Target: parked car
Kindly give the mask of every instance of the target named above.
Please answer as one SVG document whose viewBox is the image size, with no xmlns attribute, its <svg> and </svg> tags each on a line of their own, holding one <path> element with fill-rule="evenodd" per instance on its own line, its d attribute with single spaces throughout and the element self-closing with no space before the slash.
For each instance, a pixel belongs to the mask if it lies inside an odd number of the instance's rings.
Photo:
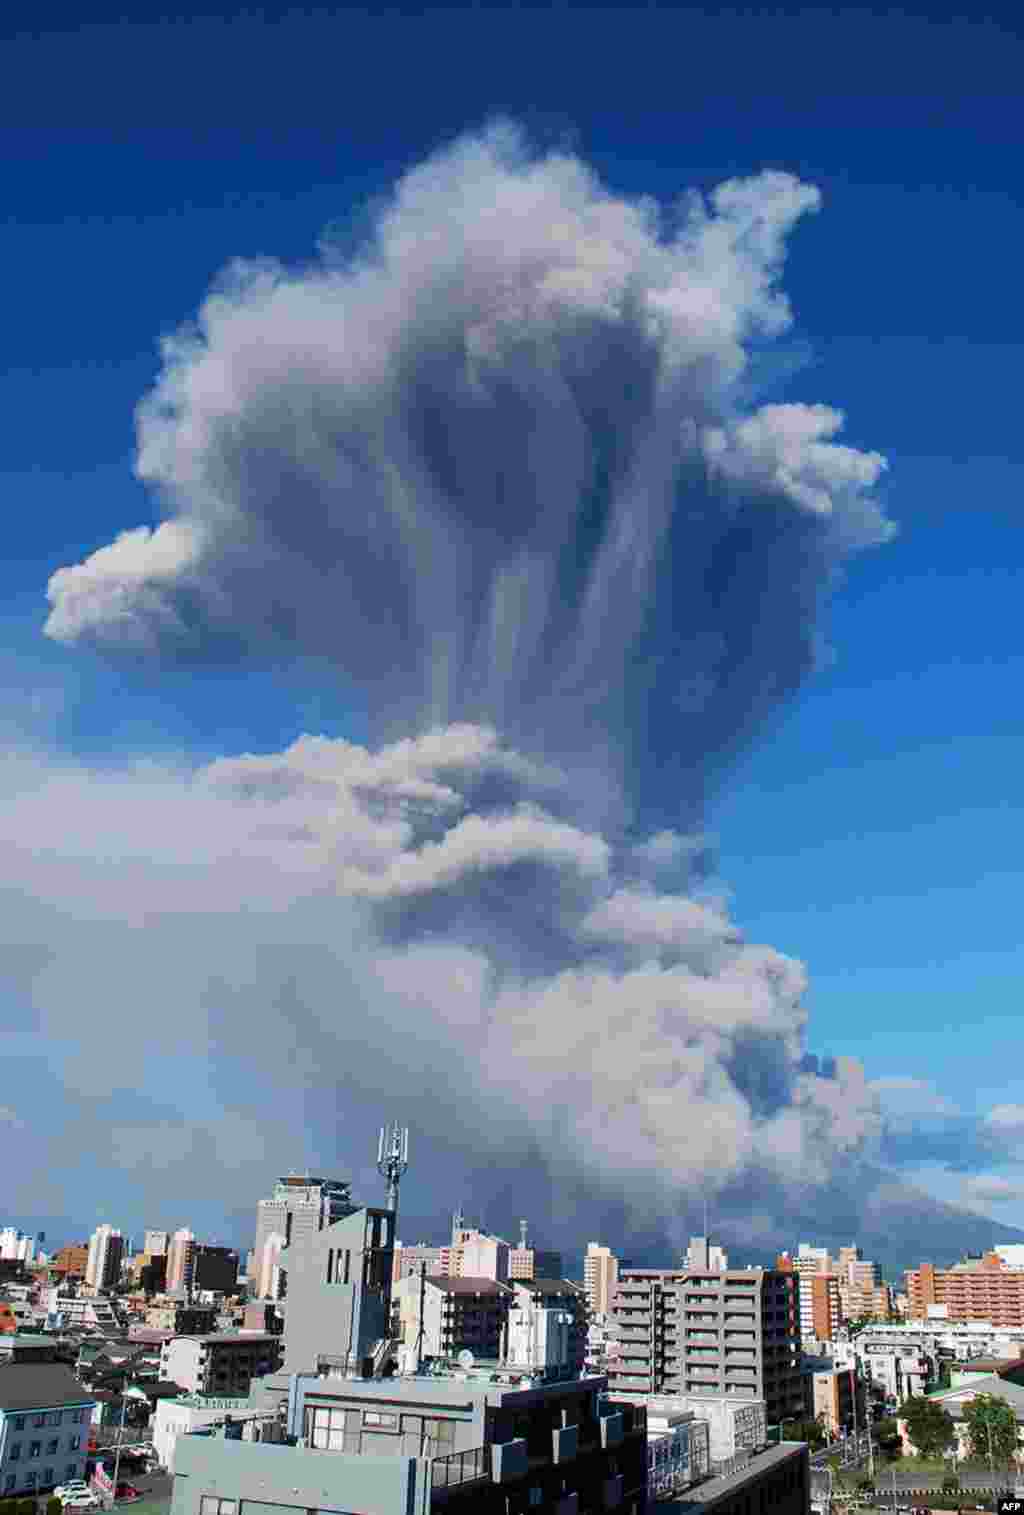
<svg viewBox="0 0 1024 1515">
<path fill-rule="evenodd" d="M 82 1492 L 91 1492 L 88 1483 L 83 1480 L 69 1480 L 67 1483 L 59 1485 L 52 1492 L 57 1498 L 62 1499 L 75 1493 Z"/>
<path fill-rule="evenodd" d="M 90 1490 L 76 1492 L 61 1501 L 64 1511 L 73 1511 L 81 1509 L 96 1509 L 101 1508 L 101 1501 L 97 1495 Z"/>
</svg>

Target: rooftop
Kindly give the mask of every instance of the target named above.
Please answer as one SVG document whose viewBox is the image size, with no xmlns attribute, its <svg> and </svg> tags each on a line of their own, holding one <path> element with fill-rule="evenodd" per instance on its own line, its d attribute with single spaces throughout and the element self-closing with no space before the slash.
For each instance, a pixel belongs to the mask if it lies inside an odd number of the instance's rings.
<svg viewBox="0 0 1024 1515">
<path fill-rule="evenodd" d="M 484 1277 L 452 1277 L 428 1274 L 425 1281 L 446 1293 L 458 1295 L 501 1295 L 509 1293 L 509 1286 Z"/>
<path fill-rule="evenodd" d="M 779 1446 L 770 1447 L 752 1457 L 737 1470 L 702 1483 L 681 1498 L 665 1501 L 661 1507 L 667 1511 L 675 1511 L 682 1515 L 688 1512 L 695 1511 L 737 1492 L 751 1479 L 783 1464 L 791 1459 L 798 1459 L 807 1453 L 807 1445 L 802 1443 L 787 1443 Z"/>
<path fill-rule="evenodd" d="M 88 1405 L 94 1403 L 94 1397 L 75 1377 L 64 1364 L 12 1362 L 0 1365 L 0 1410 L 11 1411 L 54 1408 L 71 1405 Z"/>
</svg>

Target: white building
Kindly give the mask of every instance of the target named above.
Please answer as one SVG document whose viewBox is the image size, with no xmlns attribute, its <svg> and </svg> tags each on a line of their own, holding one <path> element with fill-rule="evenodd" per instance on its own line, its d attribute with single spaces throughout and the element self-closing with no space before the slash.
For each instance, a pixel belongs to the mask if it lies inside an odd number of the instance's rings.
<svg viewBox="0 0 1024 1515">
<path fill-rule="evenodd" d="M 458 1276 L 473 1278 L 487 1278 L 499 1283 L 507 1283 L 509 1278 L 510 1244 L 500 1238 L 478 1231 L 472 1231 L 461 1243 L 458 1249 L 459 1255 Z"/>
<path fill-rule="evenodd" d="M 272 1233 L 268 1236 L 258 1263 L 257 1280 L 257 1297 L 262 1299 L 277 1300 L 281 1297 L 283 1274 L 282 1253 L 285 1247 L 285 1239 L 282 1233 Z"/>
<path fill-rule="evenodd" d="M 715 1272 L 728 1271 L 728 1253 L 723 1246 L 713 1243 L 706 1236 L 691 1237 L 684 1259 L 684 1266 L 691 1270 L 703 1272 Z"/>
<path fill-rule="evenodd" d="M 72 1296 L 64 1294 L 56 1286 L 47 1291 L 46 1300 L 47 1325 L 57 1329 L 94 1331 L 106 1334 L 118 1334 L 124 1329 L 125 1321 L 119 1306 L 114 1301 L 97 1296 Z"/>
<path fill-rule="evenodd" d="M 513 1281 L 508 1317 L 506 1366 L 541 1373 L 550 1378 L 576 1376 L 582 1371 L 586 1354 L 584 1313 L 580 1296 L 564 1282 L 552 1280 Z"/>
<path fill-rule="evenodd" d="M 692 1411 L 697 1419 L 708 1423 L 711 1461 L 715 1464 L 726 1462 L 740 1454 L 751 1454 L 767 1445 L 766 1402 L 762 1399 L 747 1399 L 732 1395 L 685 1395 L 672 1398 L 672 1402 L 682 1409 Z"/>
<path fill-rule="evenodd" d="M 648 1494 L 650 1498 L 664 1497 L 684 1489 L 709 1473 L 711 1460 L 708 1422 L 697 1419 L 691 1412 L 649 1406 L 647 1416 L 648 1462 Z"/>
<path fill-rule="evenodd" d="M 197 1427 L 223 1420 L 226 1415 L 241 1415 L 252 1409 L 248 1396 L 218 1397 L 195 1395 L 184 1395 L 179 1398 L 158 1401 L 153 1422 L 153 1447 L 161 1466 L 173 1475 L 175 1446 L 180 1435 L 189 1433 Z"/>
<path fill-rule="evenodd" d="M 34 1243 L 32 1237 L 13 1227 L 7 1227 L 0 1231 L 0 1259 L 10 1261 L 19 1261 L 28 1266 L 34 1259 Z"/>
<path fill-rule="evenodd" d="M 101 1224 L 91 1235 L 88 1250 L 85 1277 L 85 1285 L 96 1293 L 112 1287 L 119 1281 L 124 1244 L 121 1232 L 107 1224 Z"/>
</svg>

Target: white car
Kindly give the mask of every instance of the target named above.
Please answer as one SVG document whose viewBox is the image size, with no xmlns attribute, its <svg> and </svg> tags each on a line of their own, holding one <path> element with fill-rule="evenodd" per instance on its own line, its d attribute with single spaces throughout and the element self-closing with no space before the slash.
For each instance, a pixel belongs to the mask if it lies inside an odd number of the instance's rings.
<svg viewBox="0 0 1024 1515">
<path fill-rule="evenodd" d="M 83 1480 L 72 1480 L 56 1487 L 53 1492 L 56 1497 L 61 1499 L 74 1494 L 92 1492 L 87 1482 Z"/>
<path fill-rule="evenodd" d="M 87 1488 L 86 1490 L 75 1491 L 61 1499 L 62 1508 L 66 1509 L 101 1508 L 101 1501 L 97 1495 Z"/>
</svg>

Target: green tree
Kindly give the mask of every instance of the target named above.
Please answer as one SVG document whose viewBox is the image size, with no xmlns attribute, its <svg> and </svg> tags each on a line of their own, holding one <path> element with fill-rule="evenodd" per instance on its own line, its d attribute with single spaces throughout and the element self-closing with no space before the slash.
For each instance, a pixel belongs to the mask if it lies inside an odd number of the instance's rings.
<svg viewBox="0 0 1024 1515">
<path fill-rule="evenodd" d="M 1006 1464 L 1015 1457 L 1018 1445 L 1018 1431 L 1016 1415 L 1012 1407 L 1003 1400 L 991 1394 L 980 1394 L 964 1405 L 964 1418 L 967 1426 L 972 1456 L 991 1461 L 996 1464 Z"/>
<path fill-rule="evenodd" d="M 926 1458 L 938 1458 L 949 1448 L 955 1445 L 956 1435 L 953 1420 L 947 1411 L 939 1404 L 922 1396 L 910 1396 L 900 1407 L 899 1416 L 905 1424 L 907 1435 L 919 1454 Z"/>
</svg>

